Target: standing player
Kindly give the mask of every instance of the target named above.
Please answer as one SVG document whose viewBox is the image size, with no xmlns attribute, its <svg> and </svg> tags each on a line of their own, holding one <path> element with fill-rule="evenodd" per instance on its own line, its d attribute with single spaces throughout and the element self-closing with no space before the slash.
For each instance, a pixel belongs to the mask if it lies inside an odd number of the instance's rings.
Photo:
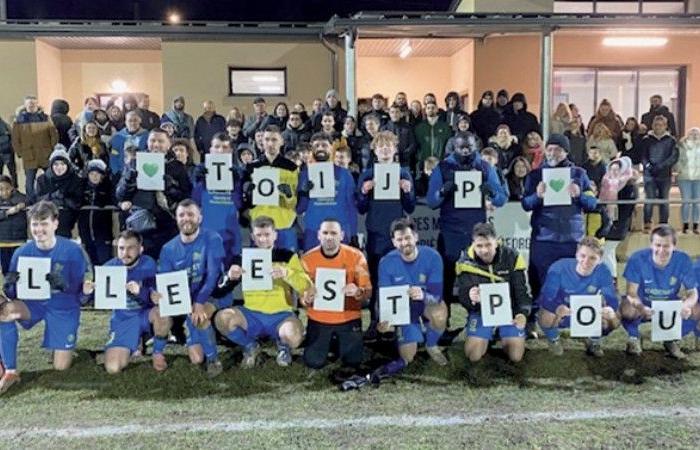
<svg viewBox="0 0 700 450">
<path fill-rule="evenodd" d="M 487 327 L 482 324 L 479 284 L 508 282 L 514 316 L 512 325 L 501 326 L 497 328 L 505 351 L 512 362 L 518 362 L 522 359 L 525 349 L 525 330 L 526 320 L 530 313 L 532 301 L 528 289 L 525 273 L 527 265 L 521 255 L 515 249 L 499 244 L 494 226 L 485 222 L 474 225 L 472 233 L 472 245 L 456 265 L 459 300 L 469 313 L 466 330 L 465 354 L 471 362 L 478 362 L 487 351 L 489 342 L 494 335 L 495 327 Z"/>
<path fill-rule="evenodd" d="M 106 262 L 104 266 L 121 266 L 127 268 L 127 310 L 114 310 L 110 322 L 109 340 L 106 345 L 105 354 L 105 368 L 108 373 L 113 374 L 120 373 L 129 363 L 131 355 L 138 349 L 139 341 L 142 334 L 151 332 L 151 326 L 155 334 L 154 341 L 166 342 L 171 325 L 171 317 L 161 317 L 158 310 L 150 300 L 151 293 L 155 290 L 155 278 L 157 270 L 156 262 L 150 256 L 143 254 L 142 238 L 137 232 L 126 230 L 120 233 L 117 242 L 117 257 Z M 153 366 L 156 371 L 161 372 L 167 369 L 167 363 L 162 352 L 154 352 L 152 359 Z M 94 284 L 89 282 L 87 292 L 91 294 L 94 290 Z"/>
<path fill-rule="evenodd" d="M 214 329 L 211 324 L 211 319 L 220 305 L 212 299 L 212 293 L 222 272 L 225 254 L 221 237 L 215 232 L 201 227 L 202 217 L 200 209 L 194 201 L 187 199 L 180 202 L 176 209 L 176 218 L 179 234 L 162 248 L 159 261 L 159 273 L 187 270 L 191 297 L 193 302 L 192 309 L 185 322 L 188 330 L 187 344 L 190 361 L 194 364 L 201 364 L 205 362 L 208 376 L 213 378 L 222 372 L 222 366 L 218 358 Z M 153 353 L 162 353 L 167 341 L 162 339 L 155 339 Z M 157 304 L 162 297 L 160 293 L 154 291 L 150 297 Z M 230 305 L 230 295 L 223 299 Z"/>
<path fill-rule="evenodd" d="M 578 244 L 575 258 L 566 258 L 558 260 L 549 269 L 538 299 L 540 308 L 539 315 L 539 323 L 550 344 L 550 349 L 554 355 L 559 356 L 563 354 L 563 348 L 559 339 L 559 328 L 568 328 L 570 324 L 570 295 L 601 295 L 603 300 L 602 315 L 602 331 L 603 337 L 619 326 L 620 321 L 616 312 L 618 308 L 618 299 L 612 275 L 608 267 L 602 263 L 603 248 L 600 242 L 592 237 L 584 237 Z M 587 341 L 587 354 L 598 357 L 604 356 L 601 346 L 601 338 L 592 338 Z"/>
<path fill-rule="evenodd" d="M 241 346 L 244 352 L 242 364 L 243 368 L 251 368 L 255 366 L 260 349 L 258 338 L 269 337 L 275 341 L 278 349 L 276 361 L 279 366 L 289 366 L 292 361 L 291 351 L 301 344 L 303 337 L 303 325 L 293 313 L 293 292 L 302 297 L 312 291 L 312 282 L 304 270 L 296 253 L 284 248 L 273 248 L 278 236 L 272 219 L 265 216 L 259 216 L 252 222 L 252 239 L 256 247 L 262 249 L 272 249 L 272 272 L 273 286 L 272 290 L 243 291 L 244 306 L 225 309 L 217 314 L 215 321 L 217 329 L 231 341 Z M 243 273 L 241 258 L 237 257 L 225 276 L 220 289 L 232 290 L 240 281 Z"/>
<path fill-rule="evenodd" d="M 362 252 L 355 248 L 341 244 L 344 234 L 340 222 L 335 219 L 326 219 L 321 223 L 317 233 L 321 245 L 311 250 L 302 257 L 302 264 L 312 280 L 316 280 L 317 269 L 322 268 L 342 269 L 346 270 L 345 301 L 345 310 L 341 312 L 319 311 L 313 308 L 314 296 L 308 296 L 302 301 L 307 308 L 308 321 L 306 335 L 306 346 L 304 352 L 304 361 L 309 368 L 320 368 L 325 365 L 333 336 L 337 337 L 339 348 L 339 356 L 344 366 L 356 369 L 362 361 L 363 352 L 361 308 L 371 295 L 372 288 L 370 283 L 366 260 Z"/>
<path fill-rule="evenodd" d="M 66 238 L 56 235 L 59 213 L 57 208 L 52 202 L 40 201 L 29 210 L 30 229 L 33 239 L 16 250 L 11 261 L 10 270 L 5 279 L 5 294 L 10 300 L 3 298 L 0 302 L 0 358 L 5 370 L 0 380 L 0 394 L 4 393 L 13 385 L 21 381 L 17 369 L 17 357 L 18 337 L 17 322 L 28 330 L 41 321 L 45 322 L 43 347 L 53 351 L 53 367 L 60 371 L 67 370 L 72 364 L 72 353 L 77 341 L 80 313 L 81 299 L 86 280 L 92 278 L 92 269 L 87 256 L 79 245 Z M 51 297 L 47 300 L 24 301 L 17 298 L 18 263 L 19 257 L 51 258 L 51 271 L 47 277 L 51 287 Z"/>
<path fill-rule="evenodd" d="M 668 225 L 663 224 L 658 226 L 652 231 L 650 239 L 651 243 L 650 248 L 638 250 L 629 258 L 623 274 L 627 282 L 627 296 L 621 304 L 622 323 L 629 337 L 626 351 L 630 354 L 639 356 L 642 352 L 638 328 L 641 321 L 649 321 L 652 316 L 652 301 L 683 300 L 683 307 L 681 311 L 682 323 L 682 335 L 688 334 L 696 327 L 696 323 L 700 318 L 700 307 L 697 302 L 698 298 L 697 284 L 691 259 L 686 253 L 676 249 L 677 239 L 675 230 Z M 685 360 L 686 356 L 681 350 L 678 341 L 668 341 L 663 343 L 666 350 L 671 357 Z"/>
<path fill-rule="evenodd" d="M 301 171 L 297 197 L 298 195 L 297 213 L 303 216 L 304 231 L 303 244 L 304 251 L 308 251 L 319 244 L 318 235 L 319 226 L 325 218 L 335 218 L 340 223 L 346 224 L 347 232 L 342 240 L 346 244 L 356 240 L 357 230 L 357 213 L 355 197 L 355 182 L 349 170 L 338 166 L 334 165 L 335 191 L 334 197 L 326 198 L 309 198 L 310 191 L 315 187 L 309 178 L 307 166 Z M 312 137 L 310 142 L 313 150 L 313 159 L 310 164 L 329 161 L 333 160 L 331 139 L 326 133 L 315 133 Z"/>
<path fill-rule="evenodd" d="M 366 251 L 372 286 L 377 286 L 378 278 L 378 267 L 380 259 L 392 249 L 392 237 L 387 225 L 396 220 L 414 212 L 416 201 L 414 183 L 409 171 L 405 168 L 401 168 L 400 177 L 400 200 L 377 200 L 373 199 L 374 181 L 374 166 L 370 163 L 370 167 L 364 170 L 358 179 L 358 213 L 367 215 L 366 222 L 367 236 Z M 388 131 L 378 132 L 371 145 L 378 163 L 394 163 L 399 139 L 392 133 Z M 375 289 L 370 301 L 370 307 L 371 322 L 367 331 L 367 341 L 376 339 L 376 325 L 378 321 L 377 294 Z"/>
<path fill-rule="evenodd" d="M 379 288 L 409 284 L 409 290 L 411 324 L 397 327 L 399 358 L 375 370 L 370 376 L 370 381 L 374 384 L 379 384 L 381 380 L 399 373 L 414 359 L 419 343 L 425 342 L 426 350 L 433 361 L 442 366 L 447 365 L 448 361 L 438 346 L 438 341 L 445 329 L 448 309 L 442 299 L 443 267 L 441 258 L 437 251 L 428 246 L 418 245 L 418 235 L 415 224 L 410 218 L 402 218 L 394 221 L 391 226 L 392 241 L 395 249 L 381 259 L 379 266 Z M 392 331 L 386 320 L 378 323 L 378 331 L 383 332 Z"/>
<path fill-rule="evenodd" d="M 296 164 L 282 155 L 280 151 L 284 143 L 280 130 L 276 125 L 270 125 L 265 128 L 263 139 L 264 153 L 257 159 L 246 166 L 243 180 L 244 200 L 245 207 L 250 208 L 250 221 L 262 216 L 270 217 L 274 222 L 278 240 L 277 245 L 281 248 L 285 248 L 295 252 L 298 247 L 298 241 L 295 223 L 297 216 L 296 209 L 297 199 L 296 195 L 298 182 L 299 172 Z M 270 167 L 279 169 L 280 177 L 278 189 L 280 194 L 278 205 L 252 205 L 252 197 L 255 186 L 252 182 L 252 176 L 255 168 Z"/>
</svg>

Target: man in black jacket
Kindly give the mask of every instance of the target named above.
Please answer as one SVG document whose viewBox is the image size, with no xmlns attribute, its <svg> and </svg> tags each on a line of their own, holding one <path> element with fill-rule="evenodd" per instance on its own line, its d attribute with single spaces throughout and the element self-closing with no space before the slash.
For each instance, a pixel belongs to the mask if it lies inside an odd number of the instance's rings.
<svg viewBox="0 0 700 450">
<path fill-rule="evenodd" d="M 400 163 L 402 167 L 415 168 L 416 164 L 416 142 L 413 128 L 404 120 L 401 109 L 399 105 L 394 104 L 390 107 L 389 114 L 390 121 L 383 126 L 382 130 L 390 131 L 398 137 L 398 144 L 397 151 Z"/>
<path fill-rule="evenodd" d="M 646 199 L 668 199 L 671 186 L 671 170 L 678 160 L 679 154 L 675 140 L 668 131 L 668 122 L 665 116 L 656 116 L 652 123 L 652 129 L 642 140 L 640 144 L 641 149 L 640 153 L 644 170 L 644 186 Z M 644 232 L 650 232 L 652 227 L 651 223 L 654 204 L 644 204 Z M 668 203 L 659 204 L 659 223 L 668 223 L 669 213 Z"/>
<path fill-rule="evenodd" d="M 517 362 L 522 359 L 525 349 L 525 333 L 526 319 L 530 313 L 532 302 L 525 275 L 526 263 L 516 250 L 499 244 L 493 224 L 479 223 L 474 226 L 472 234 L 472 244 L 464 257 L 459 260 L 456 266 L 457 280 L 460 303 L 468 310 L 469 314 L 466 330 L 467 338 L 465 345 L 465 353 L 471 362 L 478 362 L 487 351 L 489 341 L 493 337 L 495 328 L 483 325 L 481 315 L 481 299 L 479 285 L 490 283 L 509 283 L 514 318 L 511 325 L 497 327 L 505 351 L 511 361 Z"/>
<path fill-rule="evenodd" d="M 651 131 L 654 118 L 659 115 L 665 117 L 668 123 L 668 130 L 672 137 L 676 137 L 676 125 L 674 116 L 667 107 L 663 105 L 663 101 L 661 95 L 656 94 L 650 97 L 650 110 L 646 113 L 642 115 L 641 122 Z"/>
<path fill-rule="evenodd" d="M 339 99 L 339 95 L 337 91 L 332 89 L 326 92 L 325 102 L 320 111 L 313 116 L 312 121 L 312 130 L 315 132 L 321 131 L 321 121 L 324 113 L 328 111 L 333 113 L 335 121 L 335 128 L 339 133 L 342 129 L 345 118 L 347 115 L 347 111 L 343 109 Z"/>
</svg>

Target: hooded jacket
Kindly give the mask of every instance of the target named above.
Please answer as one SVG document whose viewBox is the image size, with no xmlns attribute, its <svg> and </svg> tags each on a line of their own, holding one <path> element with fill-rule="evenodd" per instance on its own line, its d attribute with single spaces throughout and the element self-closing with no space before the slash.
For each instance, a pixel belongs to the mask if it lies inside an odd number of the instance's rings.
<svg viewBox="0 0 700 450">
<path fill-rule="evenodd" d="M 16 153 L 23 161 L 23 165 L 24 169 L 33 169 L 44 168 L 48 166 L 49 157 L 59 138 L 58 132 L 48 117 L 41 108 L 35 113 L 30 113 L 22 106 L 16 111 L 16 118 L 12 126 L 12 146 Z"/>
<path fill-rule="evenodd" d="M 544 206 L 543 200 L 537 196 L 536 188 L 543 178 L 542 171 L 550 168 L 546 163 L 542 168 L 534 169 L 525 179 L 525 194 L 521 202 L 525 211 L 532 211 L 531 218 L 532 240 L 556 243 L 569 243 L 578 242 L 585 236 L 585 226 L 584 213 L 594 211 L 597 205 L 597 200 L 590 188 L 590 180 L 583 169 L 575 166 L 566 158 L 555 167 L 560 168 L 570 168 L 572 182 L 580 187 L 581 195 L 573 199 L 571 205 L 555 206 Z"/>
<path fill-rule="evenodd" d="M 514 159 L 519 156 L 522 156 L 522 148 L 516 136 L 511 135 L 511 139 L 507 143 L 502 146 L 495 135 L 488 140 L 488 146 L 496 149 L 499 153 L 499 168 L 504 170 L 509 167 Z"/>
<path fill-rule="evenodd" d="M 677 134 L 675 119 L 674 115 L 670 111 L 667 106 L 661 105 L 656 108 L 650 107 L 650 110 L 642 115 L 641 122 L 642 124 L 646 125 L 647 129 L 650 130 L 652 129 L 653 119 L 657 116 L 661 115 L 667 119 L 668 130 L 671 135 L 675 137 Z"/>
<path fill-rule="evenodd" d="M 86 208 L 80 210 L 78 222 L 79 232 L 82 240 L 102 241 L 103 242 L 112 241 L 113 237 L 112 230 L 113 230 L 112 217 L 113 211 L 106 207 L 115 205 L 112 182 L 107 173 L 103 178 L 101 183 L 97 185 L 92 184 L 87 178 L 83 179 L 83 204 Z"/>
<path fill-rule="evenodd" d="M 679 154 L 678 162 L 676 166 L 676 170 L 678 173 L 677 178 L 680 180 L 689 180 L 696 181 L 700 180 L 700 140 L 690 140 L 686 138 L 682 138 L 678 146 Z M 693 128 L 692 130 L 700 131 L 698 128 Z"/>
<path fill-rule="evenodd" d="M 193 117 L 184 111 L 179 111 L 175 109 L 174 105 L 177 100 L 184 100 L 184 98 L 180 96 L 173 98 L 173 107 L 163 114 L 163 118 L 168 118 L 175 126 L 175 137 L 182 138 L 193 138 L 195 126 Z"/>
<path fill-rule="evenodd" d="M 66 173 L 60 176 L 55 174 L 50 164 L 45 173 L 38 177 L 34 203 L 43 200 L 52 201 L 59 209 L 59 223 L 56 234 L 68 238 L 72 237 L 72 230 L 76 222 L 83 198 L 83 189 L 82 182 L 69 160 L 64 160 L 68 167 Z"/>
<path fill-rule="evenodd" d="M 304 142 L 309 142 L 311 135 L 306 126 L 303 122 L 300 126 L 296 128 L 291 127 L 291 123 L 287 123 L 286 128 L 282 133 L 282 137 L 284 141 L 283 151 L 286 152 L 295 150 L 298 144 Z"/>
<path fill-rule="evenodd" d="M 324 103 L 323 107 L 322 107 L 320 112 L 315 114 L 312 119 L 312 128 L 314 132 L 321 131 L 322 128 L 321 123 L 324 112 L 330 111 L 333 113 L 335 122 L 334 126 L 337 132 L 342 131 L 344 121 L 347 116 L 347 111 L 343 109 L 340 100 L 334 108 L 330 108 L 328 104 Z"/>
<path fill-rule="evenodd" d="M 59 143 L 63 144 L 67 148 L 69 148 L 72 142 L 69 132 L 73 125 L 73 121 L 68 115 L 69 109 L 69 105 L 67 101 L 61 99 L 57 99 L 52 102 L 51 111 L 51 120 L 59 133 Z"/>
<path fill-rule="evenodd" d="M 478 135 L 482 142 L 487 142 L 496 132 L 497 127 L 502 123 L 502 119 L 501 115 L 494 106 L 488 107 L 484 106 L 481 101 L 480 101 L 477 109 L 470 114 L 471 126 L 472 130 Z"/>
<path fill-rule="evenodd" d="M 515 93 L 505 109 L 503 116 L 503 122 L 509 126 L 511 133 L 518 137 L 521 142 L 524 142 L 527 134 L 532 131 L 535 131 L 542 135 L 541 127 L 536 116 L 533 114 L 527 111 L 527 102 L 524 94 L 520 93 Z M 523 104 L 523 108 L 516 112 L 513 107 L 513 102 L 520 102 Z"/>
<path fill-rule="evenodd" d="M 644 167 L 644 177 L 645 181 L 656 179 L 669 179 L 671 176 L 671 171 L 673 167 L 679 159 L 679 153 L 675 140 L 668 131 L 658 138 L 651 130 L 640 143 L 640 151 L 642 163 Z"/>
</svg>

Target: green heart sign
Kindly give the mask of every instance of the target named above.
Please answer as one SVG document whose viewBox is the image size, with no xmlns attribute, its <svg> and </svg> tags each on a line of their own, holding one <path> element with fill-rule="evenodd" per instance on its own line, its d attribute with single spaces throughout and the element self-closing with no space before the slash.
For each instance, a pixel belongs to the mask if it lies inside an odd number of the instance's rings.
<svg viewBox="0 0 700 450">
<path fill-rule="evenodd" d="M 154 163 L 145 163 L 141 166 L 143 171 L 148 177 L 152 177 L 157 173 L 159 168 L 158 164 Z"/>
<path fill-rule="evenodd" d="M 549 182 L 549 186 L 556 192 L 560 192 L 565 186 L 565 180 L 561 179 L 551 179 Z"/>
</svg>

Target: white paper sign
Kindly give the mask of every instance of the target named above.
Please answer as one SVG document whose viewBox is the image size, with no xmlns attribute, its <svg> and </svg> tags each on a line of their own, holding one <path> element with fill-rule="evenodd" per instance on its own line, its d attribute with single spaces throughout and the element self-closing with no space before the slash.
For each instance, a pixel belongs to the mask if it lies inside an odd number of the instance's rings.
<svg viewBox="0 0 700 450">
<path fill-rule="evenodd" d="M 271 275 L 272 265 L 272 249 L 247 248 L 242 249 L 242 267 L 243 271 L 242 278 L 242 291 L 271 290 L 273 287 L 273 280 Z"/>
<path fill-rule="evenodd" d="M 682 339 L 682 320 L 681 315 L 682 301 L 678 300 L 670 301 L 662 301 L 652 301 L 652 329 L 651 338 L 654 342 L 678 340 Z"/>
<path fill-rule="evenodd" d="M 19 274 L 19 278 L 17 282 L 17 297 L 21 300 L 46 300 L 50 298 L 51 294 L 50 282 L 45 278 L 51 271 L 51 258 L 20 256 L 18 259 L 17 270 Z"/>
<path fill-rule="evenodd" d="M 94 309 L 127 309 L 127 294 L 126 290 L 127 278 L 127 268 L 124 266 L 95 266 L 95 289 L 94 293 L 95 297 Z"/>
<path fill-rule="evenodd" d="M 141 152 L 136 152 L 137 179 L 137 188 L 141 190 L 152 191 L 164 191 L 165 155 L 161 153 Z"/>
<path fill-rule="evenodd" d="M 273 206 L 279 206 L 279 195 L 278 186 L 280 183 L 280 173 L 279 169 L 270 167 L 261 167 L 259 168 L 255 168 L 252 175 L 252 181 L 256 187 L 253 191 L 253 205 L 258 206 L 266 205 Z"/>
<path fill-rule="evenodd" d="M 511 325 L 513 321 L 512 303 L 511 300 L 509 283 L 505 282 L 501 283 L 488 283 L 479 285 L 482 323 L 487 327 Z"/>
<path fill-rule="evenodd" d="M 402 286 L 380 287 L 379 290 L 380 321 L 386 321 L 391 325 L 405 325 L 410 324 L 410 302 L 408 293 L 409 285 L 400 285 Z"/>
<path fill-rule="evenodd" d="M 331 162 L 316 162 L 318 163 L 313 163 L 308 166 L 308 174 L 309 180 L 314 184 L 309 194 L 309 198 L 334 198 L 336 194 L 335 191 L 335 179 L 334 164 Z"/>
<path fill-rule="evenodd" d="M 346 282 L 346 270 L 342 269 L 318 268 L 316 272 L 315 282 L 316 292 L 313 309 L 320 311 L 324 311 L 341 312 L 345 310 L 345 296 L 343 292 Z"/>
<path fill-rule="evenodd" d="M 400 200 L 400 164 L 396 163 L 376 163 L 374 166 L 374 200 Z"/>
<path fill-rule="evenodd" d="M 571 314 L 570 319 L 570 337 L 600 337 L 602 334 L 602 298 L 598 295 L 571 295 L 569 299 L 569 305 Z"/>
<path fill-rule="evenodd" d="M 482 183 L 482 171 L 458 171 L 454 173 L 454 181 L 457 187 L 457 190 L 454 194 L 454 208 L 482 208 L 482 196 L 480 187 Z"/>
<path fill-rule="evenodd" d="M 188 278 L 186 269 L 178 271 L 156 274 L 156 282 L 157 292 L 163 295 L 158 305 L 161 317 L 186 315 L 191 313 L 192 309 Z"/>
<path fill-rule="evenodd" d="M 544 206 L 571 205 L 572 201 L 568 188 L 571 183 L 571 168 L 544 168 L 542 171 L 542 175 L 543 181 L 546 185 L 543 201 Z"/>
<path fill-rule="evenodd" d="M 206 186 L 208 191 L 231 191 L 234 189 L 233 174 L 231 170 L 232 159 L 230 154 L 215 154 L 209 153 L 205 155 L 205 166 L 207 170 L 206 179 Z"/>
</svg>

